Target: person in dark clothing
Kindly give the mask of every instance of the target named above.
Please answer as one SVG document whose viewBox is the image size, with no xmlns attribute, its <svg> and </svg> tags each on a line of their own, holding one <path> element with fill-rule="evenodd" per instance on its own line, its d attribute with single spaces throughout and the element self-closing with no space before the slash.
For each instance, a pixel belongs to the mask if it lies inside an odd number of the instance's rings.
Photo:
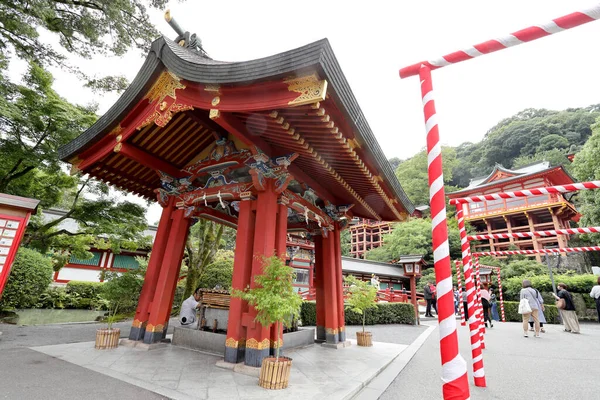
<svg viewBox="0 0 600 400">
<path fill-rule="evenodd" d="M 424 287 L 423 289 L 424 297 L 425 301 L 426 299 L 426 308 L 425 317 L 433 317 L 431 310 L 433 302 L 433 293 L 431 289 L 431 282 L 428 281 Z"/>
<path fill-rule="evenodd" d="M 570 293 L 568 292 L 567 287 L 564 283 L 558 283 L 558 295 L 553 295 L 557 301 L 557 306 L 560 310 L 563 321 L 565 327 L 565 331 L 577 334 L 581 333 L 580 332 L 580 328 L 578 320 L 576 313 L 576 309 L 574 304 Z"/>
</svg>

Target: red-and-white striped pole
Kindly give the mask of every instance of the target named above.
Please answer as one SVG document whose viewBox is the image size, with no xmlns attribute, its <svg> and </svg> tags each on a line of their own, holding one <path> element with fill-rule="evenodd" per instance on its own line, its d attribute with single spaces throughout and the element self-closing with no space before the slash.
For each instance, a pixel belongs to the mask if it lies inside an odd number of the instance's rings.
<svg viewBox="0 0 600 400">
<path fill-rule="evenodd" d="M 600 188 L 600 181 L 591 181 L 587 182 L 583 182 L 564 185 L 536 188 L 529 189 L 511 192 L 505 192 L 460 198 L 450 199 L 450 204 L 455 205 L 466 203 L 482 202 L 488 200 L 494 200 L 515 198 L 550 194 L 576 192 L 575 191 L 596 189 Z"/>
<path fill-rule="evenodd" d="M 591 8 L 579 11 L 554 19 L 547 23 L 533 26 L 514 32 L 503 37 L 486 41 L 465 49 L 460 50 L 430 61 L 423 61 L 404 68 L 400 69 L 400 77 L 404 78 L 419 74 L 419 70 L 422 65 L 428 66 L 430 70 L 436 69 L 497 51 L 528 42 L 584 24 L 596 20 L 600 18 L 600 4 Z"/>
<path fill-rule="evenodd" d="M 473 253 L 474 256 L 500 256 L 519 255 L 542 254 L 564 253 L 581 252 L 600 251 L 600 246 L 590 246 L 588 247 L 560 248 L 550 248 L 534 250 L 519 250 L 497 251 L 493 251 L 481 252 Z"/>
<path fill-rule="evenodd" d="M 468 236 L 468 240 L 478 240 L 499 239 L 518 238 L 541 237 L 561 235 L 586 234 L 589 233 L 600 233 L 600 227 L 586 227 L 582 228 L 574 228 L 542 231 L 526 232 L 506 233 L 492 234 L 474 235 Z"/>
<path fill-rule="evenodd" d="M 484 335 L 486 332 L 485 327 L 484 316 L 481 298 L 481 286 L 480 273 L 479 262 L 477 257 L 473 257 L 473 263 L 475 270 L 476 296 L 477 295 L 477 307 L 480 325 L 479 323 L 479 329 L 481 344 L 482 349 L 485 349 L 485 340 Z"/>
<path fill-rule="evenodd" d="M 447 226 L 441 150 L 430 69 L 424 66 L 419 72 L 427 137 L 429 194 L 432 219 L 432 236 L 435 274 L 437 286 L 437 306 L 440 337 L 440 348 L 442 367 L 443 399 L 470 399 L 466 362 L 459 353 L 456 320 L 454 314 L 454 301 Z"/>
<path fill-rule="evenodd" d="M 466 324 L 464 308 L 462 297 L 462 286 L 460 266 L 460 262 L 457 260 L 455 261 L 456 271 L 457 284 L 458 298 L 458 304 L 461 320 L 461 326 L 465 326 Z"/>
<path fill-rule="evenodd" d="M 499 295 L 501 314 L 501 316 L 502 322 L 506 322 L 505 315 L 504 307 L 503 294 L 502 287 L 501 274 L 501 270 L 500 268 L 496 268 L 497 275 L 497 279 Z"/>
<path fill-rule="evenodd" d="M 475 385 L 481 387 L 486 387 L 486 383 L 483 362 L 483 358 L 479 328 L 480 321 L 478 317 L 475 285 L 471 264 L 471 260 L 470 245 L 467 239 L 463 212 L 462 207 L 459 207 L 456 214 L 461 242 L 463 268 L 465 283 L 465 288 L 467 292 L 467 314 L 469 326 L 473 365 L 473 373 Z"/>
</svg>

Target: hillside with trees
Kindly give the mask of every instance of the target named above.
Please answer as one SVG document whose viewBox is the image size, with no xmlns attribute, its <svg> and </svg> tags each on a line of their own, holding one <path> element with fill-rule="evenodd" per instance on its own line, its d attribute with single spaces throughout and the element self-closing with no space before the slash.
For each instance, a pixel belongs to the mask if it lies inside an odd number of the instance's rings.
<svg viewBox="0 0 600 400">
<path fill-rule="evenodd" d="M 563 165 L 577 181 L 600 180 L 600 122 L 600 105 L 592 105 L 584 108 L 575 108 L 559 111 L 540 109 L 527 109 L 501 121 L 489 130 L 481 141 L 476 143 L 466 142 L 456 147 L 444 146 L 442 152 L 444 159 L 444 178 L 447 193 L 468 186 L 471 179 L 489 174 L 498 163 L 507 168 L 518 168 L 542 160 L 548 161 L 552 166 Z M 367 259 L 389 261 L 403 254 L 420 254 L 432 261 L 431 246 L 430 219 L 417 223 L 413 221 L 399 225 L 393 233 L 386 237 L 384 246 L 367 253 Z M 428 205 L 427 152 L 423 150 L 407 160 L 394 158 L 389 161 L 396 166 L 396 174 L 409 198 L 417 205 Z M 600 225 L 600 191 L 586 191 L 574 195 L 573 201 L 584 216 L 581 221 L 582 226 Z M 454 207 L 448 207 L 451 253 L 456 258 L 460 257 L 460 251 L 452 248 L 458 236 L 454 214 Z M 590 235 L 579 235 L 571 239 L 580 245 L 597 244 L 600 238 Z M 566 156 L 575 154 L 573 164 Z"/>
</svg>

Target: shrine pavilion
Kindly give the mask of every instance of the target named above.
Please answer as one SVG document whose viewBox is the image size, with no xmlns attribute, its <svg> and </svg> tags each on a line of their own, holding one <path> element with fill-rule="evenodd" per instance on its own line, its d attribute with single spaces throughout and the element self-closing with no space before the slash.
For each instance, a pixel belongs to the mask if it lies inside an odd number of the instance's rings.
<svg viewBox="0 0 600 400">
<path fill-rule="evenodd" d="M 463 204 L 464 217 L 479 233 L 494 234 L 563 229 L 570 227 L 570 221 L 578 221 L 580 215 L 571 201 L 569 195 L 550 194 L 523 198 L 503 199 Z M 488 176 L 472 179 L 467 188 L 448 194 L 450 199 L 470 196 L 535 188 L 547 186 L 571 184 L 576 182 L 562 166 L 551 167 L 549 162 L 543 161 L 511 170 L 498 164 Z M 520 250 L 568 247 L 568 235 L 557 235 L 559 236 L 492 239 L 472 246 L 474 251 L 496 251 L 516 248 Z M 541 262 L 540 254 L 535 254 L 537 261 Z"/>
<path fill-rule="evenodd" d="M 195 36 L 186 32 L 174 41 L 164 37 L 156 40 L 138 74 L 117 102 L 93 126 L 60 150 L 60 157 L 76 170 L 121 189 L 159 203 L 163 209 L 130 337 L 148 344 L 159 342 L 165 336 L 188 231 L 195 218 L 205 218 L 237 229 L 233 287 L 240 289 L 254 284 L 253 276 L 262 273 L 262 256 L 285 255 L 287 233 L 304 232 L 314 244 L 315 276 L 318 338 L 335 345 L 346 340 L 343 301 L 340 232 L 353 217 L 400 222 L 413 212 L 414 207 L 403 191 L 362 113 L 327 40 L 323 40 L 273 56 L 246 62 L 223 62 L 210 59 L 196 42 Z M 257 312 L 239 299 L 232 299 L 227 330 L 225 361 L 258 366 L 280 343 L 273 327 L 263 326 L 253 321 Z"/>
</svg>

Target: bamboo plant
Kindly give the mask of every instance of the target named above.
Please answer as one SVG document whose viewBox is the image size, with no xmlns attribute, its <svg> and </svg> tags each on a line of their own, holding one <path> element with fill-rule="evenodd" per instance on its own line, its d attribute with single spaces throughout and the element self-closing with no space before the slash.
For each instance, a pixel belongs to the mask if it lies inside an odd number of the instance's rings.
<svg viewBox="0 0 600 400">
<path fill-rule="evenodd" d="M 232 296 L 246 301 L 257 310 L 255 321 L 266 327 L 272 324 L 275 324 L 279 336 L 281 331 L 281 324 L 285 322 L 291 323 L 292 319 L 299 316 L 302 299 L 294 290 L 292 282 L 295 275 L 292 268 L 286 265 L 282 258 L 275 256 L 262 258 L 262 267 L 263 273 L 254 277 L 255 287 L 248 287 L 243 290 L 232 290 Z M 279 353 L 281 340 L 282 338 L 278 336 L 278 342 L 276 346 L 276 361 L 279 361 Z"/>
</svg>

